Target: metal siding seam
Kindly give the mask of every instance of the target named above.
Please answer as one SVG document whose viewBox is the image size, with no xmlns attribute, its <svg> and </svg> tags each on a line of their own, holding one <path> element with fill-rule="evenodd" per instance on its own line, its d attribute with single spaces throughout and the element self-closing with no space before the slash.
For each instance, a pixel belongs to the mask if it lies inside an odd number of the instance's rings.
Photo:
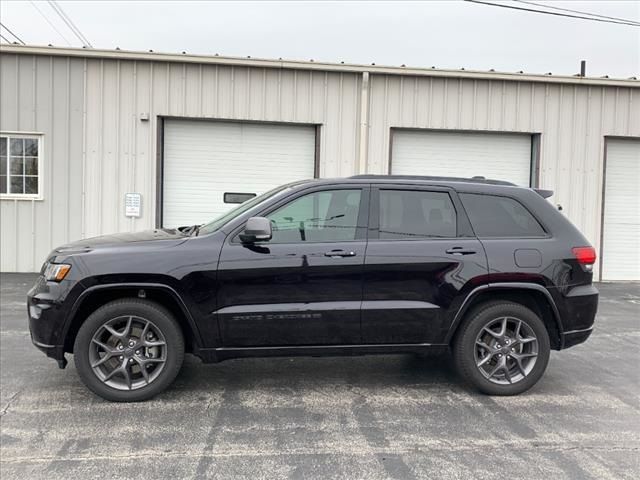
<svg viewBox="0 0 640 480">
<path fill-rule="evenodd" d="M 35 254 L 36 250 L 35 229 L 36 228 L 35 223 L 35 200 L 31 199 L 30 203 L 31 207 L 31 238 L 32 238 L 31 242 L 32 244 L 31 259 L 29 271 L 34 271 L 36 264 Z"/>
<path fill-rule="evenodd" d="M 67 189 L 66 187 L 65 204 L 65 218 L 66 228 L 65 243 L 70 242 L 70 226 L 71 222 L 70 217 L 70 185 L 71 163 L 70 159 L 71 147 L 71 110 L 70 106 L 71 102 L 71 80 L 70 57 L 67 57 L 67 63 L 66 108 L 67 123 L 66 140 L 66 156 L 65 160 L 66 166 L 65 170 Z"/>
<path fill-rule="evenodd" d="M 217 64 L 215 67 L 215 109 L 214 107 L 215 116 L 219 116 L 219 107 L 220 101 L 219 97 L 220 89 L 219 84 L 220 86 L 219 77 L 219 67 Z"/>
<path fill-rule="evenodd" d="M 278 90 L 277 98 L 278 118 L 276 119 L 281 120 L 282 118 L 282 69 L 281 69 L 279 70 L 278 71 L 278 80 L 277 82 Z"/>
<path fill-rule="evenodd" d="M 49 81 L 49 91 L 50 115 L 49 132 L 51 137 L 47 143 L 50 154 L 49 157 L 49 161 L 51 168 L 49 168 L 48 182 L 48 216 L 47 220 L 48 224 L 48 232 L 49 246 L 51 246 L 53 242 L 53 198 L 54 194 L 53 183 L 53 175 L 50 173 L 53 172 L 54 146 L 55 145 L 53 132 L 54 130 L 54 64 L 54 58 L 50 56 L 50 65 L 49 72 L 50 76 Z"/>
<path fill-rule="evenodd" d="M 597 175 L 598 183 L 597 193 L 598 203 L 600 210 L 599 215 L 597 215 L 598 229 L 598 234 L 596 237 L 596 247 L 601 259 L 596 265 L 599 280 L 602 280 L 602 267 L 605 259 L 603 255 L 604 218 L 605 170 L 606 145 L 605 128 L 605 114 L 606 108 L 605 97 L 606 91 L 605 87 L 601 87 L 600 116 L 600 126 L 599 139 L 600 146 L 599 150 Z"/>
<path fill-rule="evenodd" d="M 14 271 L 19 273 L 19 266 L 18 268 L 19 263 L 18 258 L 21 253 L 19 246 L 20 245 L 19 241 L 19 237 L 18 218 L 19 218 L 18 211 L 18 200 L 14 198 L 13 202 L 14 204 L 14 238 L 15 246 L 14 267 Z M 51 220 L 49 220 L 49 221 L 51 225 Z"/>
<path fill-rule="evenodd" d="M 418 101 L 418 77 L 414 77 L 414 86 L 413 95 L 414 99 L 413 106 L 413 125 L 416 126 L 418 125 L 418 119 L 417 115 L 419 102 Z"/>
<path fill-rule="evenodd" d="M 137 108 L 137 66 L 138 62 L 134 61 L 133 65 L 132 92 L 132 105 L 134 107 L 130 116 L 132 123 L 132 135 L 130 135 L 130 152 L 129 156 L 130 166 L 131 192 L 137 191 L 136 186 L 136 174 L 137 152 L 137 120 L 136 116 Z M 135 217 L 130 217 L 129 231 L 135 231 Z M 200 84 L 202 78 L 200 70 Z"/>
<path fill-rule="evenodd" d="M 449 94 L 448 89 L 449 79 L 445 78 L 444 81 L 443 108 L 442 106 L 442 117 L 440 123 L 445 129 L 449 127 L 448 120 L 448 114 L 447 110 L 449 105 Z"/>
<path fill-rule="evenodd" d="M 99 85 L 98 106 L 98 132 L 96 133 L 97 141 L 96 155 L 94 155 L 94 163 L 92 171 L 92 177 L 91 182 L 95 187 L 93 207 L 96 211 L 90 212 L 92 218 L 97 217 L 97 222 L 94 222 L 94 232 L 92 232 L 92 236 L 101 234 L 102 218 L 100 207 L 102 203 L 102 190 L 101 186 L 102 172 L 102 153 L 103 145 L 101 132 L 103 131 L 103 125 L 104 121 L 103 116 L 103 91 L 104 79 L 103 75 L 104 71 L 103 61 L 101 58 L 100 62 L 98 87 Z"/>
<path fill-rule="evenodd" d="M 473 89 L 472 110 L 471 128 L 476 130 L 477 121 L 476 117 L 477 107 L 476 102 L 477 104 L 477 80 L 473 80 Z"/>
<path fill-rule="evenodd" d="M 229 97 L 230 103 L 230 114 L 231 118 L 235 118 L 235 106 L 236 94 L 235 90 L 236 86 L 235 77 L 235 67 L 232 66 L 230 70 L 230 99 Z"/>
<path fill-rule="evenodd" d="M 293 94 L 292 107 L 291 105 L 292 111 L 292 115 L 291 120 L 294 121 L 297 119 L 297 81 L 297 70 L 293 72 Z"/>
<path fill-rule="evenodd" d="M 166 88 L 165 97 L 166 105 L 165 114 L 171 115 L 170 93 L 171 79 L 170 65 L 171 64 L 167 63 L 166 68 Z"/>
<path fill-rule="evenodd" d="M 404 123 L 404 77 L 400 77 L 399 92 L 398 113 L 396 123 L 403 125 Z"/>
<path fill-rule="evenodd" d="M 201 117 L 205 116 L 203 114 L 203 66 L 201 63 L 199 66 L 199 91 L 198 96 L 199 102 L 199 116 Z"/>
<path fill-rule="evenodd" d="M 360 159 L 359 157 L 360 153 L 359 143 L 360 137 L 360 126 L 358 123 L 358 108 L 362 97 L 358 93 L 359 89 L 358 88 L 362 79 L 362 76 L 354 75 L 353 104 L 353 109 L 355 133 L 352 143 L 353 150 L 352 155 L 353 160 L 351 166 L 351 171 L 358 173 L 359 169 Z"/>
<path fill-rule="evenodd" d="M 521 85 L 519 81 L 516 86 L 516 91 L 515 114 L 515 129 L 519 131 L 523 131 L 523 129 L 521 125 L 520 124 L 520 103 L 521 89 Z"/>
<path fill-rule="evenodd" d="M 186 64 L 187 63 L 183 64 L 182 77 L 182 105 L 181 112 L 182 110 L 182 115 L 185 116 L 187 111 L 187 98 L 186 77 Z"/>
<path fill-rule="evenodd" d="M 534 114 L 535 110 L 535 84 L 531 83 L 530 84 L 530 102 L 529 109 L 530 107 L 529 118 L 529 130 L 530 132 L 534 132 L 535 116 Z"/>
<path fill-rule="evenodd" d="M 310 122 L 316 123 L 314 118 L 313 111 L 313 72 L 309 70 L 309 74 L 308 107 L 308 111 L 307 115 Z"/>
<path fill-rule="evenodd" d="M 20 56 L 16 54 L 15 59 L 15 66 L 16 72 L 15 70 L 16 92 L 16 127 L 17 131 L 21 131 L 20 120 L 20 83 L 21 85 L 20 78 L 20 66 L 19 64 Z"/>
<path fill-rule="evenodd" d="M 558 112 L 557 113 L 558 124 L 556 132 L 557 137 L 556 139 L 555 146 L 556 150 L 553 159 L 554 163 L 553 167 L 554 177 L 554 182 L 558 183 L 559 179 L 564 179 L 564 176 L 559 176 L 559 170 L 561 163 L 560 159 L 562 136 L 562 112 L 564 96 L 564 92 L 563 85 L 560 85 L 559 90 Z M 573 209 L 573 205 L 569 205 L 568 211 L 569 217 L 572 217 L 571 213 Z M 564 183 L 561 187 L 564 195 Z"/>
<path fill-rule="evenodd" d="M 429 87 L 428 108 L 427 127 L 430 128 L 432 124 L 432 110 L 433 88 L 433 77 L 429 78 Z"/>
<path fill-rule="evenodd" d="M 344 74 L 340 72 L 339 81 L 338 106 L 338 132 L 336 150 L 337 150 L 336 169 L 339 176 L 341 173 L 341 167 L 343 162 L 342 153 L 342 143 L 343 137 L 342 133 L 343 125 L 343 90 Z"/>
<path fill-rule="evenodd" d="M 261 72 L 263 73 L 262 78 L 262 84 L 261 113 L 261 118 L 263 121 L 266 117 L 266 97 L 267 99 L 266 92 L 266 80 L 267 70 L 266 68 Z"/>
<path fill-rule="evenodd" d="M 386 151 L 388 152 L 390 148 L 390 127 L 388 119 L 389 115 L 388 113 L 389 107 L 389 96 L 388 92 L 389 86 L 389 79 L 388 75 L 385 75 L 384 95 L 383 128 L 384 126 L 383 140 L 382 144 L 383 150 L 380 154 L 380 158 L 385 158 L 384 152 L 386 146 Z M 384 162 L 387 171 L 382 171 L 381 173 L 391 174 L 391 170 L 390 161 Z"/>
<path fill-rule="evenodd" d="M 633 103 L 633 90 L 629 88 L 629 100 L 628 104 L 629 106 L 628 110 L 627 125 L 626 134 L 627 136 L 631 136 L 632 113 L 633 109 L 632 107 Z"/>
<path fill-rule="evenodd" d="M 587 95 L 585 121 L 585 139 L 583 143 L 583 151 L 581 155 L 581 158 L 585 159 L 585 188 L 583 188 L 581 192 L 582 196 L 582 204 L 587 206 L 587 196 L 586 194 L 589 189 L 590 184 L 588 183 L 588 179 L 594 174 L 592 165 L 589 161 L 589 154 L 588 156 L 590 140 L 590 124 L 589 122 L 591 110 L 592 89 L 590 85 L 587 90 Z M 588 209 L 583 208 L 583 217 L 582 219 L 583 225 L 587 225 L 591 216 Z"/>
<path fill-rule="evenodd" d="M 155 202 L 150 199 L 157 199 L 156 194 L 157 182 L 151 180 L 157 178 L 157 174 L 156 170 L 157 166 L 156 158 L 153 151 L 154 145 L 154 134 L 157 130 L 156 125 L 157 119 L 153 101 L 154 95 L 154 74 L 155 76 L 154 62 L 149 62 L 149 93 L 148 97 L 149 119 L 147 127 L 148 149 L 146 159 L 146 164 L 150 167 L 144 167 L 151 169 L 151 175 L 144 175 L 145 183 L 145 191 L 148 195 L 149 210 L 145 226 L 150 228 L 155 223 L 156 213 L 158 207 Z M 153 223 L 148 222 L 153 218 Z"/>
<path fill-rule="evenodd" d="M 323 121 L 326 129 L 327 122 L 328 110 L 328 72 L 325 72 L 324 81 L 324 88 L 323 111 Z M 320 165 L 319 170 L 320 170 L 319 175 L 321 177 L 323 176 L 325 168 L 325 162 L 322 161 L 322 156 L 326 155 L 327 147 L 327 138 L 328 136 L 326 131 L 323 131 L 321 137 L 321 142 L 322 146 L 321 151 L 321 158 L 319 162 Z"/>
<path fill-rule="evenodd" d="M 81 207 L 81 235 L 82 239 L 86 238 L 86 188 L 87 184 L 86 171 L 86 166 L 87 160 L 86 156 L 87 152 L 87 93 L 87 60 L 85 57 L 83 64 L 83 101 L 82 124 L 82 148 L 81 171 L 82 184 Z"/>
<path fill-rule="evenodd" d="M 37 64 L 36 55 L 33 56 L 32 71 L 32 121 L 33 131 L 38 131 L 37 124 L 36 106 L 37 104 L 37 84 L 36 80 Z M 31 199 L 31 220 L 32 242 L 33 247 L 31 254 L 31 270 L 35 270 L 36 262 L 36 243 L 35 200 Z M 38 193 L 42 196 L 43 192 L 41 191 L 42 185 L 41 176 L 45 173 L 40 171 L 38 173 L 39 177 L 38 182 Z M 39 155 L 43 155 L 43 152 L 39 151 Z M 42 144 L 40 144 L 38 148 L 42 148 Z M 43 162 L 39 162 L 41 167 Z"/>
<path fill-rule="evenodd" d="M 463 128 L 461 119 L 462 107 L 463 104 L 462 99 L 463 99 L 462 94 L 463 87 L 462 86 L 462 79 L 458 79 L 458 97 L 457 114 L 456 123 L 457 123 L 456 127 L 459 128 Z"/>
<path fill-rule="evenodd" d="M 115 159 L 114 163 L 115 171 L 114 177 L 117 183 L 115 187 L 116 192 L 114 205 L 115 225 L 117 230 L 120 231 L 120 204 L 119 206 L 120 198 L 119 190 L 120 188 L 120 164 L 121 160 L 120 147 L 120 132 L 121 124 L 120 120 L 122 115 L 121 106 L 121 94 L 120 89 L 121 85 L 121 62 L 118 60 L 116 64 L 116 86 L 115 113 L 116 125 L 114 125 L 115 131 Z"/>
<path fill-rule="evenodd" d="M 506 83 L 504 80 L 502 83 L 501 102 L 500 123 L 500 129 L 503 130 L 505 129 L 506 106 L 506 100 L 505 102 L 506 92 Z"/>
<path fill-rule="evenodd" d="M 251 113 L 251 69 L 247 67 L 246 73 L 247 71 L 246 88 L 246 96 L 245 94 L 246 102 L 246 107 L 245 114 L 246 118 L 252 118 Z"/>
<path fill-rule="evenodd" d="M 576 161 L 576 132 L 577 128 L 576 124 L 577 120 L 577 88 L 573 86 L 572 105 L 572 124 L 571 128 L 570 151 L 569 170 L 566 174 L 578 179 L 578 184 L 584 188 L 584 177 L 585 171 L 577 172 L 575 163 Z M 569 197 L 572 205 L 575 205 L 574 198 L 576 188 L 569 188 Z M 582 218 L 582 212 L 585 208 L 583 203 L 581 207 L 581 211 L 579 215 L 577 211 L 575 219 Z M 584 224 L 580 224 L 581 231 L 584 227 Z M 580 168 L 580 163 L 578 163 L 578 168 Z"/>
<path fill-rule="evenodd" d="M 489 81 L 488 84 L 487 100 L 486 115 L 486 123 L 485 128 L 486 130 L 490 130 L 491 120 L 490 113 L 491 115 L 491 109 L 493 104 L 492 99 L 493 90 L 492 88 L 493 82 Z"/>
<path fill-rule="evenodd" d="M 614 114 L 614 119 L 613 132 L 616 133 L 620 131 L 618 127 L 618 110 L 619 100 L 619 89 L 620 88 L 616 87 L 615 91 Z"/>
<path fill-rule="evenodd" d="M 32 123 L 34 131 L 38 131 L 37 126 L 37 116 L 36 111 L 37 111 L 36 107 L 37 103 L 37 83 L 36 79 L 37 71 L 37 62 L 35 54 L 33 57 L 32 74 L 32 109 L 31 107 L 32 115 Z"/>
</svg>

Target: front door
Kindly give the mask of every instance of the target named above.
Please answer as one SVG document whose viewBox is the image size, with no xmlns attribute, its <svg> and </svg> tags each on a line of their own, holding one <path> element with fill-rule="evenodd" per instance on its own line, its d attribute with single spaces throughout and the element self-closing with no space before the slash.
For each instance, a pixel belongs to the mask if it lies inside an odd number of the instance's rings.
<svg viewBox="0 0 640 480">
<path fill-rule="evenodd" d="M 473 280 L 487 275 L 487 261 L 482 245 L 472 233 L 468 220 L 457 197 L 448 189 L 435 187 L 381 186 L 372 190 L 371 201 L 371 220 L 365 267 L 362 314 L 363 344 L 391 344 L 442 343 L 448 331 L 456 305 L 461 297 L 460 293 L 473 289 Z"/>
<path fill-rule="evenodd" d="M 271 220 L 273 231 L 272 240 L 249 245 L 240 243 L 236 232 L 227 239 L 221 253 L 218 271 L 218 307 L 217 316 L 224 347 L 233 347 L 359 344 L 361 340 L 360 319 L 363 268 L 366 245 L 366 230 L 368 211 L 369 189 L 351 186 L 323 189 L 307 190 L 260 214 Z"/>
</svg>

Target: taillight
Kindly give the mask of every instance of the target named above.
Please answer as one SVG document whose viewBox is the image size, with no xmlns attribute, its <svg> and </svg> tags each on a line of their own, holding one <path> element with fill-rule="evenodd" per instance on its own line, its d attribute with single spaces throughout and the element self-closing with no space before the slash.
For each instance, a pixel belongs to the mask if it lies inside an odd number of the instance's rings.
<svg viewBox="0 0 640 480">
<path fill-rule="evenodd" d="M 585 270 L 591 271 L 596 260 L 596 252 L 594 248 L 590 246 L 586 246 L 584 247 L 573 247 L 572 252 L 579 264 L 585 268 Z"/>
</svg>

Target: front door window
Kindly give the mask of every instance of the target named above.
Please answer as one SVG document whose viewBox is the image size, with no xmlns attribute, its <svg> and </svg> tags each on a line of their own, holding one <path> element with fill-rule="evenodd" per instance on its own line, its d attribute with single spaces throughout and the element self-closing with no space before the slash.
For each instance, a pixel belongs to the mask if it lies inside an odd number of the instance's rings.
<svg viewBox="0 0 640 480">
<path fill-rule="evenodd" d="M 345 189 L 343 190 L 330 190 L 311 193 L 298 198 L 266 216 L 271 220 L 273 232 L 272 240 L 268 243 L 295 243 L 306 242 L 319 243 L 349 241 L 358 238 L 358 218 L 360 210 L 361 189 Z"/>
</svg>

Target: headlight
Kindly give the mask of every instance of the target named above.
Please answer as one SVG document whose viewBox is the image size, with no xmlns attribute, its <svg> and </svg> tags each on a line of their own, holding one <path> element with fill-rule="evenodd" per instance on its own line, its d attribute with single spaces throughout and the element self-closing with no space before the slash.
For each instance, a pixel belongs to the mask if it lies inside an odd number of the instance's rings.
<svg viewBox="0 0 640 480">
<path fill-rule="evenodd" d="M 63 280 L 71 269 L 71 265 L 65 264 L 57 264 L 49 263 L 46 267 L 43 274 L 47 281 L 54 281 L 59 282 Z"/>
</svg>

